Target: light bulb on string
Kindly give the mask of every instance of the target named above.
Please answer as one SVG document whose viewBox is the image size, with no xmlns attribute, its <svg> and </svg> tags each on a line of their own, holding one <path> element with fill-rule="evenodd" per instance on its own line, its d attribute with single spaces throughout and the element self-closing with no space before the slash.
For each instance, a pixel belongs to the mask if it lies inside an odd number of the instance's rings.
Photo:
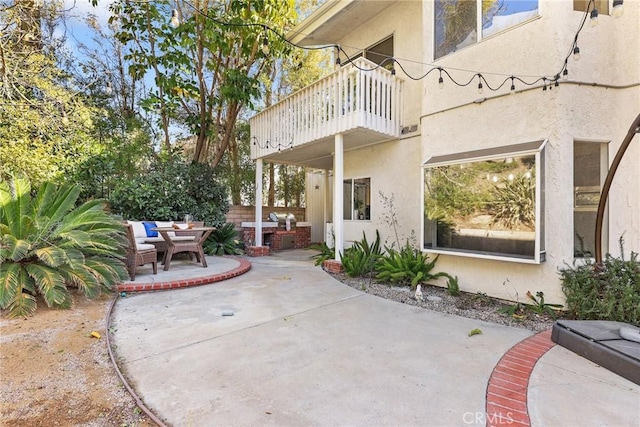
<svg viewBox="0 0 640 427">
<path fill-rule="evenodd" d="M 268 39 L 265 34 L 262 42 L 262 46 L 261 49 L 264 55 L 269 55 L 270 51 L 269 43 Z"/>
<path fill-rule="evenodd" d="M 479 79 L 478 88 L 478 94 L 482 94 L 483 93 L 483 89 L 482 78 L 481 74 L 478 74 L 478 81 Z"/>
<path fill-rule="evenodd" d="M 575 46 L 573 52 L 573 58 L 576 62 L 577 61 L 580 59 L 580 50 L 578 46 Z"/>
<path fill-rule="evenodd" d="M 599 22 L 598 21 L 598 14 L 599 16 L 598 10 L 594 8 L 590 13 L 590 26 L 593 27 L 597 26 Z"/>
<path fill-rule="evenodd" d="M 515 86 L 514 78 L 512 75 L 511 79 L 511 83 L 510 92 L 511 94 L 515 94 L 516 89 Z"/>
<path fill-rule="evenodd" d="M 179 26 L 180 24 L 180 20 L 179 18 L 177 9 L 172 9 L 172 13 L 170 22 L 171 26 L 175 28 Z"/>
<path fill-rule="evenodd" d="M 611 12 L 612 17 L 617 18 L 621 17 L 624 13 L 623 0 L 614 0 L 613 3 L 612 14 Z"/>
<path fill-rule="evenodd" d="M 556 75 L 554 78 L 554 85 L 555 87 L 559 87 L 559 84 L 560 76 L 561 75 L 557 74 Z"/>
<path fill-rule="evenodd" d="M 566 69 L 563 70 L 562 77 L 564 80 L 568 80 L 568 69 L 564 68 Z"/>
</svg>

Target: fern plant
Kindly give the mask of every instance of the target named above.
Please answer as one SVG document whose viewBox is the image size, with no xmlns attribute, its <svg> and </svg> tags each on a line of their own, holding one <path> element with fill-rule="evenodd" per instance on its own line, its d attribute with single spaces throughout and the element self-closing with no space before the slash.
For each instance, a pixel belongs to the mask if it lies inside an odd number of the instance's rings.
<svg viewBox="0 0 640 427">
<path fill-rule="evenodd" d="M 237 255 L 242 254 L 242 250 L 240 244 L 237 233 L 235 229 L 235 224 L 231 223 L 225 223 L 224 225 L 216 229 L 207 239 L 203 246 L 204 252 L 210 255 Z"/>
<path fill-rule="evenodd" d="M 41 295 L 48 306 L 54 308 L 70 308 L 74 302 L 69 287 L 76 288 L 89 298 L 95 298 L 103 291 L 111 291 L 115 285 L 128 277 L 123 260 L 126 242 L 123 224 L 105 210 L 106 204 L 100 200 L 91 200 L 76 208 L 75 204 L 81 191 L 78 186 L 57 186 L 51 183 L 44 183 L 32 199 L 30 182 L 23 178 L 15 178 L 8 182 L 0 182 L 0 281 L 0 308 L 8 310 L 8 316 L 15 317 L 32 315 L 37 309 L 36 296 Z"/>
<path fill-rule="evenodd" d="M 412 289 L 415 289 L 418 283 L 424 283 L 440 277 L 452 277 L 444 272 L 433 273 L 438 256 L 430 260 L 428 255 L 419 250 L 414 248 L 408 243 L 398 251 L 390 248 L 386 248 L 387 253 L 380 260 L 375 267 L 377 273 L 376 278 L 384 282 L 389 282 L 404 285 L 410 285 Z"/>
<path fill-rule="evenodd" d="M 367 240 L 364 231 L 362 240 L 354 243 L 352 247 L 347 249 L 344 254 L 341 254 L 341 260 L 345 273 L 352 277 L 358 277 L 363 276 L 373 271 L 376 261 L 381 257 L 382 253 L 380 245 L 380 236 L 378 230 L 376 230 L 376 240 L 370 244 Z"/>
</svg>

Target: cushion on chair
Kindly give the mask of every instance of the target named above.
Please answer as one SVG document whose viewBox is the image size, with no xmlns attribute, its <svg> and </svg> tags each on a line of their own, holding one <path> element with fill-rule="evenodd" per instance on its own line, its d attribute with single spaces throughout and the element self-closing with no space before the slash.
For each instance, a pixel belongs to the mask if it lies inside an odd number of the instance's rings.
<svg viewBox="0 0 640 427">
<path fill-rule="evenodd" d="M 156 223 L 153 221 L 143 221 L 144 226 L 146 231 L 146 236 L 149 237 L 158 237 L 158 233 L 157 231 L 153 231 L 152 229 L 157 227 Z"/>
<path fill-rule="evenodd" d="M 155 249 L 155 246 L 152 244 L 144 243 L 140 243 L 136 242 L 136 247 L 138 251 L 142 251 L 146 250 Z"/>
<path fill-rule="evenodd" d="M 134 236 L 136 238 L 142 237 L 146 237 L 147 235 L 146 230 L 144 224 L 140 221 L 128 221 L 127 220 L 128 224 L 132 225 Z"/>
</svg>

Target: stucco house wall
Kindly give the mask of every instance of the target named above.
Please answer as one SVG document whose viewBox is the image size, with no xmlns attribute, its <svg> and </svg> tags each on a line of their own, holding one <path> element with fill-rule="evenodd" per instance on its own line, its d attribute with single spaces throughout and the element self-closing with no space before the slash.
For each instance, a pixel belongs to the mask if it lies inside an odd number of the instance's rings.
<svg viewBox="0 0 640 427">
<path fill-rule="evenodd" d="M 573 144 L 575 140 L 608 143 L 609 164 L 640 109 L 640 56 L 634 46 L 640 46 L 637 24 L 640 20 L 640 2 L 625 2 L 625 14 L 619 19 L 601 15 L 599 27 L 585 27 L 578 38 L 582 56 L 579 62 L 568 59 L 569 81 L 552 90 L 530 89 L 516 83 L 518 93 L 509 96 L 509 84 L 500 92 L 476 93 L 476 83 L 462 89 L 445 80 L 445 89 L 438 89 L 437 76 L 424 80 L 424 101 L 422 107 L 422 158 L 439 155 L 547 139 L 545 184 L 545 232 L 546 262 L 536 265 L 445 255 L 440 256 L 438 268 L 458 276 L 461 289 L 472 292 L 480 291 L 501 298 L 524 301 L 526 292 L 543 291 L 548 300 L 561 303 L 563 299 L 558 270 L 574 262 L 573 209 Z M 559 71 L 584 13 L 573 11 L 573 1 L 540 1 L 538 18 L 435 61 L 439 66 L 482 71 L 489 82 L 498 82 L 505 78 L 492 76 L 487 73 L 523 75 L 552 75 Z M 619 255 L 617 239 L 624 233 L 625 251 L 640 251 L 640 174 L 639 169 L 640 150 L 638 141 L 634 141 L 619 169 L 610 194 L 608 248 L 613 255 Z M 424 2 L 424 38 L 431 39 L 433 32 L 433 2 Z M 433 60 L 433 44 L 425 44 L 425 62 Z M 469 73 L 458 73 L 461 79 L 468 80 Z M 589 83 L 597 83 L 608 87 L 593 87 Z"/>
<path fill-rule="evenodd" d="M 389 210 L 384 208 L 380 193 L 389 198 L 394 197 L 395 212 L 399 223 L 398 234 L 402 241 L 410 236 L 413 230 L 417 236 L 420 229 L 420 223 L 415 221 L 415 215 L 420 209 L 420 131 L 419 126 L 416 130 L 403 135 L 402 138 L 344 153 L 344 179 L 371 177 L 371 221 L 344 221 L 344 233 L 345 247 L 349 247 L 353 241 L 361 240 L 364 231 L 370 241 L 374 238 L 376 230 L 380 232 L 381 240 L 390 244 L 396 240 L 394 231 L 385 217 L 389 215 Z M 402 58 L 402 63 L 408 73 L 419 76 L 424 68 L 421 64 L 423 39 L 421 31 L 422 25 L 422 3 L 402 1 L 396 3 L 363 25 L 357 27 L 337 43 L 351 56 L 391 35 L 394 37 L 394 58 Z M 403 91 L 403 126 L 419 125 L 422 102 L 422 82 L 405 79 Z M 402 76 L 402 71 L 396 67 L 396 73 Z"/>
</svg>

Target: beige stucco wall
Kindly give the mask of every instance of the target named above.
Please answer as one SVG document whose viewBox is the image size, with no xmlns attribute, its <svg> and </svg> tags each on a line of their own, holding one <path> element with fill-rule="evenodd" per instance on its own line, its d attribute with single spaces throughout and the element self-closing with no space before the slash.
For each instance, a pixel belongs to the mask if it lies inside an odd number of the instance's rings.
<svg viewBox="0 0 640 427">
<path fill-rule="evenodd" d="M 437 75 L 424 80 L 422 114 L 422 158 L 477 149 L 548 139 L 546 152 L 545 223 L 546 263 L 533 265 L 446 255 L 440 257 L 438 268 L 458 276 L 462 290 L 474 292 L 479 291 L 502 298 L 525 300 L 526 291 L 543 291 L 550 301 L 562 301 L 558 269 L 573 263 L 573 140 L 609 142 L 609 161 L 613 158 L 632 121 L 640 111 L 640 35 L 637 24 L 640 20 L 640 2 L 625 2 L 625 16 L 616 20 L 608 16 L 600 16 L 600 26 L 593 28 L 586 26 L 578 39 L 583 58 L 578 62 L 569 59 L 570 80 L 580 84 L 562 84 L 559 88 L 544 92 L 540 88 L 505 96 L 485 90 L 481 96 L 476 92 L 477 82 L 463 89 L 445 81 L 445 89 L 438 89 Z M 559 71 L 570 47 L 582 14 L 573 10 L 573 1 L 541 1 L 539 18 L 442 58 L 436 65 L 482 72 L 492 84 L 503 79 L 487 73 L 526 75 L 552 75 Z M 624 232 L 625 252 L 640 251 L 640 139 L 630 147 L 619 169 L 610 194 L 609 215 L 609 251 L 619 254 L 617 240 Z M 432 2 L 424 2 L 425 40 L 432 36 Z M 425 42 L 425 62 L 431 61 L 433 45 Z M 455 76 L 467 81 L 473 73 L 456 72 Z M 477 105 L 473 101 L 483 96 L 488 99 Z M 610 87 L 592 87 L 589 83 L 597 83 Z M 423 219 L 417 215 L 414 221 L 419 222 Z"/>
</svg>

